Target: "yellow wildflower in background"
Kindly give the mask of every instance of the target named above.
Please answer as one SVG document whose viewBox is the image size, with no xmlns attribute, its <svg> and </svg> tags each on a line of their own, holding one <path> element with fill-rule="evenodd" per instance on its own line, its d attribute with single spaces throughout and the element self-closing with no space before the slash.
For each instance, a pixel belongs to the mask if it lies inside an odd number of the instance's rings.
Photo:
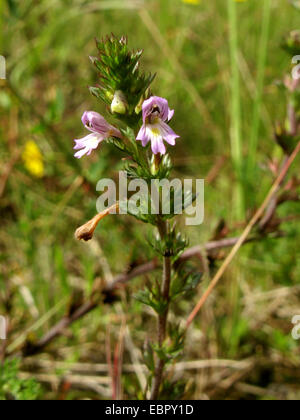
<svg viewBox="0 0 300 420">
<path fill-rule="evenodd" d="M 35 177 L 40 178 L 44 177 L 44 166 L 42 154 L 39 148 L 35 142 L 33 141 L 30 141 L 26 142 L 22 157 L 24 164 L 25 167 L 29 173 Z"/>
<path fill-rule="evenodd" d="M 202 1 L 203 0 L 182 0 L 183 3 L 195 5 L 200 5 Z M 235 0 L 233 1 L 240 2 L 244 2 L 248 0 Z"/>
<path fill-rule="evenodd" d="M 182 0 L 183 2 L 188 4 L 199 5 L 201 2 L 201 0 Z"/>
</svg>

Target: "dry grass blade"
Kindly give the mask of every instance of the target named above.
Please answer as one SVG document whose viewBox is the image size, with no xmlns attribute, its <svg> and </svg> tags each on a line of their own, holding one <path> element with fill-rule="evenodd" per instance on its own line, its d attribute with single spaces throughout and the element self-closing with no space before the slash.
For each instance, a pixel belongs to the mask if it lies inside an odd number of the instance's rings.
<svg viewBox="0 0 300 420">
<path fill-rule="evenodd" d="M 89 375 L 101 374 L 105 373 L 108 374 L 110 369 L 109 364 L 89 363 L 73 363 L 56 361 L 33 358 L 25 358 L 22 364 L 23 368 L 32 370 L 39 369 L 46 371 L 64 370 L 65 372 L 74 374 L 79 373 Z M 239 361 L 218 359 L 211 359 L 207 360 L 196 360 L 181 362 L 177 363 L 173 368 L 176 372 L 190 371 L 194 371 L 206 369 L 215 369 L 230 368 L 236 370 L 246 369 L 252 362 L 252 359 L 247 359 Z M 143 374 L 148 372 L 146 366 L 139 365 L 138 361 L 138 365 L 134 364 L 123 364 L 123 373 L 136 373 L 137 368 L 140 369 Z"/>
<path fill-rule="evenodd" d="M 60 386 L 64 383 L 68 383 L 73 388 L 87 390 L 91 390 L 104 397 L 109 398 L 110 396 L 110 389 L 108 388 L 109 382 L 109 378 L 105 377 L 94 377 L 86 376 L 67 375 L 60 377 L 55 374 L 35 374 L 34 376 L 36 380 L 42 383 L 51 385 L 52 388 L 58 390 Z M 32 374 L 25 372 L 19 372 L 19 379 L 25 380 L 32 379 Z"/>
<path fill-rule="evenodd" d="M 263 215 L 269 204 L 273 198 L 279 187 L 286 176 L 289 169 L 295 160 L 297 156 L 300 151 L 300 141 L 294 150 L 294 151 L 285 164 L 275 182 L 269 192 L 266 198 L 249 223 L 238 241 L 220 268 L 211 282 L 209 286 L 188 318 L 186 325 L 186 329 L 189 327 L 212 292 L 222 277 L 241 247 L 247 239 L 253 228 L 256 225 Z"/>
<path fill-rule="evenodd" d="M 194 85 L 190 80 L 184 69 L 180 63 L 177 57 L 162 35 L 158 27 L 155 22 L 152 18 L 147 10 L 142 9 L 138 12 L 141 18 L 156 43 L 161 49 L 166 58 L 168 59 L 178 74 L 179 78 L 185 89 L 190 96 L 193 101 L 196 108 L 202 120 L 206 122 L 215 138 L 219 140 L 223 140 L 223 136 L 220 129 L 213 122 L 210 114 L 204 101 L 198 92 Z"/>
</svg>

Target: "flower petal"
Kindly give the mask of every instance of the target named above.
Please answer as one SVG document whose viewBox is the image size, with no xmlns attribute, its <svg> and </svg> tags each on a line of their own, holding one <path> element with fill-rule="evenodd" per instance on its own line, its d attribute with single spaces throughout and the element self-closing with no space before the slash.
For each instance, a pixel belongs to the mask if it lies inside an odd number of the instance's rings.
<svg viewBox="0 0 300 420">
<path fill-rule="evenodd" d="M 155 108 L 157 107 L 159 111 L 159 115 L 162 120 L 165 121 L 168 119 L 169 112 L 169 108 L 168 101 L 164 98 L 159 97 L 155 96 L 152 96 L 152 97 L 145 101 L 144 102 L 142 107 L 143 111 L 143 120 L 145 124 L 147 117 L 149 117 Z"/>
<path fill-rule="evenodd" d="M 172 129 L 172 128 L 168 126 L 169 125 L 164 122 L 160 122 L 162 123 L 160 124 L 163 137 L 170 145 L 174 146 L 176 143 L 176 141 L 175 140 L 180 137 L 180 136 L 175 133 Z"/>
<path fill-rule="evenodd" d="M 150 140 L 150 138 L 147 134 L 146 126 L 144 125 L 143 125 L 140 130 L 137 136 L 136 140 L 141 141 L 143 147 L 147 147 L 146 146 Z"/>
<path fill-rule="evenodd" d="M 82 122 L 83 124 L 89 131 L 94 132 L 102 133 L 104 134 L 107 130 L 108 123 L 106 121 L 101 115 L 96 112 L 92 111 L 85 111 L 82 117 Z"/>
<path fill-rule="evenodd" d="M 78 159 L 82 158 L 86 153 L 87 155 L 88 149 L 85 148 L 75 153 L 74 157 L 76 157 Z"/>
<path fill-rule="evenodd" d="M 74 140 L 75 142 L 74 150 L 78 150 L 84 148 L 85 146 L 84 140 L 85 138 L 81 139 L 78 139 Z"/>
<path fill-rule="evenodd" d="M 168 121 L 171 121 L 172 117 L 173 118 L 175 111 L 174 110 L 170 110 L 169 108 L 168 115 Z"/>
<path fill-rule="evenodd" d="M 100 142 L 104 140 L 103 136 L 99 134 L 93 133 L 81 139 L 75 140 L 75 143 L 74 150 L 77 150 L 82 149 L 74 155 L 75 157 L 80 158 L 85 154 L 90 155 L 92 151 L 96 149 L 98 146 Z"/>
<path fill-rule="evenodd" d="M 153 96 L 144 102 L 142 107 L 143 111 L 143 121 L 144 123 L 138 134 L 136 140 L 142 141 L 142 145 L 145 147 L 150 140 L 153 154 L 166 154 L 166 147 L 164 143 L 164 139 L 168 143 L 173 146 L 176 144 L 176 139 L 180 137 L 170 128 L 166 122 L 171 120 L 174 115 L 174 110 L 170 110 L 167 100 L 161 97 Z"/>
<path fill-rule="evenodd" d="M 151 141 L 151 146 L 153 154 L 158 154 L 159 152 L 162 156 L 163 155 L 166 153 L 166 148 L 164 144 L 163 140 L 161 137 L 157 137 Z"/>
</svg>

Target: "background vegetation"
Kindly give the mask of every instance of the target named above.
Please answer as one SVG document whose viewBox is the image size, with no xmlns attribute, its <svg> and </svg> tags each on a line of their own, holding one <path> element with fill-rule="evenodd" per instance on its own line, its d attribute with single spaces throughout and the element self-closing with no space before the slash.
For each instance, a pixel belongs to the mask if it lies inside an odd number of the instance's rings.
<svg viewBox="0 0 300 420">
<path fill-rule="evenodd" d="M 261 203 L 273 181 L 268 162 L 278 162 L 283 153 L 273 140 L 275 120 L 283 121 L 286 113 L 286 95 L 275 82 L 291 71 L 291 57 L 280 47 L 284 36 L 299 26 L 299 12 L 286 0 L 250 0 L 236 3 L 237 16 L 228 10 L 226 1 L 216 0 L 193 2 L 177 0 L 73 0 L 1 1 L 1 5 L 0 52 L 7 60 L 7 81 L 1 81 L 0 100 L 0 204 L 1 224 L 0 247 L 0 314 L 9 317 L 8 341 L 2 342 L 2 355 L 9 354 L 13 361 L 7 361 L 1 371 L 8 389 L 0 391 L 0 398 L 92 399 L 141 397 L 145 378 L 139 350 L 154 332 L 155 321 L 132 296 L 150 279 L 142 275 L 120 290 L 117 301 L 108 300 L 68 328 L 41 353 L 29 357 L 21 356 L 19 348 L 34 342 L 41 337 L 69 311 L 77 307 L 99 284 L 152 258 L 145 239 L 148 229 L 129 217 L 112 217 L 104 220 L 93 241 L 87 245 L 75 241 L 73 235 L 76 228 L 95 214 L 96 184 L 101 177 L 117 176 L 120 164 L 118 155 L 108 146 L 79 162 L 73 158 L 73 139 L 85 134 L 80 119 L 84 110 L 105 111 L 100 103 L 89 94 L 87 87 L 97 83 L 97 74 L 87 58 L 96 53 L 94 39 L 112 32 L 119 36 L 127 34 L 132 48 L 144 48 L 143 68 L 158 74 L 153 87 L 156 94 L 167 97 L 176 114 L 172 125 L 182 138 L 171 151 L 175 164 L 175 176 L 206 178 L 206 217 L 203 226 L 186 228 L 191 246 L 222 237 L 221 231 L 236 235 L 246 217 Z M 188 334 L 184 359 L 174 374 L 186 380 L 185 397 L 199 399 L 291 399 L 300 397 L 299 376 L 299 343 L 291 338 L 291 318 L 300 313 L 299 260 L 299 202 L 285 203 L 279 210 L 280 217 L 288 220 L 281 227 L 285 236 L 277 240 L 271 237 L 245 246 L 194 323 Z M 199 297 L 226 252 L 222 250 L 211 260 L 204 255 L 198 264 L 209 269 L 199 288 Z M 179 302 L 172 317 L 182 321 L 198 299 L 194 295 L 188 304 Z M 110 353 L 117 369 L 112 373 L 108 362 Z M 40 391 L 34 383 L 21 382 L 32 378 L 41 384 Z M 118 367 L 124 361 L 122 377 Z M 296 175 L 299 159 L 293 169 Z"/>
</svg>

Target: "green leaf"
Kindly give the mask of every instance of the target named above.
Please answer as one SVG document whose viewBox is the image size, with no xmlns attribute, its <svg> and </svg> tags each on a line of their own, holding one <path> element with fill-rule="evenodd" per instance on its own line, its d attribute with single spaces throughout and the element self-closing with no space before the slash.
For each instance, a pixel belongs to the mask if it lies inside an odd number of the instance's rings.
<svg viewBox="0 0 300 420">
<path fill-rule="evenodd" d="M 155 285 L 155 286 L 151 288 L 149 287 L 145 290 L 140 291 L 134 296 L 136 300 L 144 304 L 153 308 L 156 313 L 160 315 L 164 314 L 168 306 L 168 302 L 164 300 L 162 296 L 161 295 L 160 290 L 158 285 Z"/>
<path fill-rule="evenodd" d="M 34 379 L 24 380 L 18 378 L 20 361 L 16 359 L 12 359 L 10 360 L 6 360 L 3 365 L 0 366 L 0 400 L 37 400 L 39 396 L 40 392 L 40 387 Z"/>
</svg>

